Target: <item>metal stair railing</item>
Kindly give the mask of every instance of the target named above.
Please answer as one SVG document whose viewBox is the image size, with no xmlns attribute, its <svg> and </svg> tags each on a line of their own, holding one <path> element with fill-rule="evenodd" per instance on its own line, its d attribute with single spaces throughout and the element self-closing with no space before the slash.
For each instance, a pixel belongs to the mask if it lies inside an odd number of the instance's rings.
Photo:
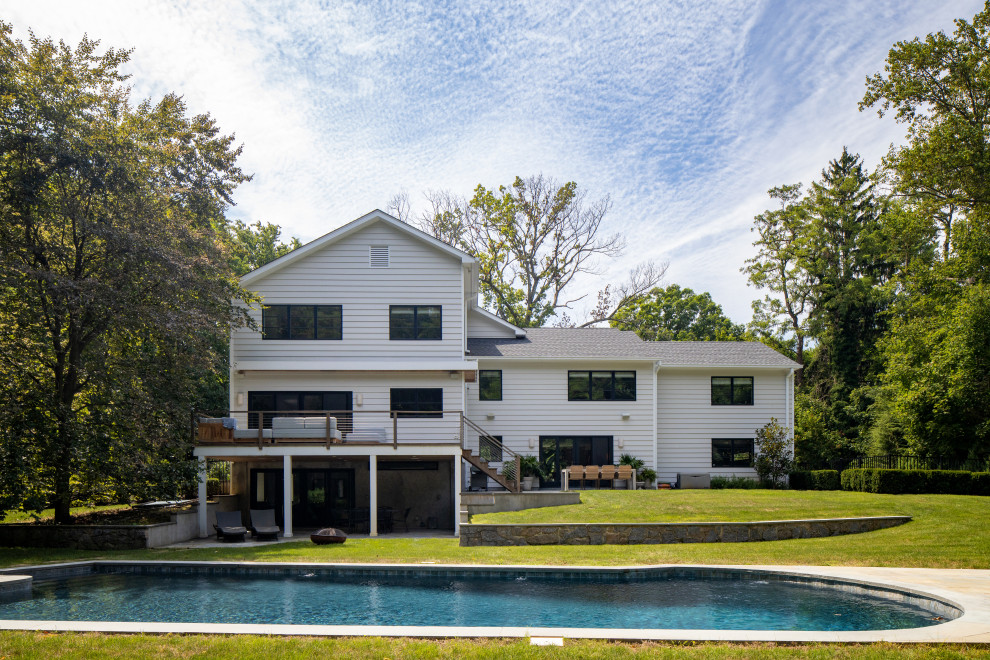
<svg viewBox="0 0 990 660">
<path fill-rule="evenodd" d="M 480 426 L 462 414 L 461 418 L 463 426 L 477 433 L 479 437 L 479 459 L 489 469 L 470 461 L 498 481 L 502 481 L 494 476 L 497 474 L 510 484 L 501 483 L 508 489 L 516 493 L 521 492 L 522 479 L 521 474 L 520 455 L 507 447 Z M 497 451 L 499 455 L 499 460 L 490 461 L 483 455 L 483 446 L 491 452 Z M 494 463 L 502 462 L 502 470 L 499 475 L 498 469 L 488 465 L 489 462 Z M 462 444 L 464 440 L 464 434 L 462 430 Z M 465 448 L 466 453 L 471 452 Z"/>
</svg>

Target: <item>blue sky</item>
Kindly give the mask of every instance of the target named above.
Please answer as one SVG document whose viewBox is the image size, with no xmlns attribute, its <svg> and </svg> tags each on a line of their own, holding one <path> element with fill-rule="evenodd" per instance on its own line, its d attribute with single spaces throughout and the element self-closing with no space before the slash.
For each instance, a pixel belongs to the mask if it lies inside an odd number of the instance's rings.
<svg viewBox="0 0 990 660">
<path fill-rule="evenodd" d="M 750 301 L 763 295 L 748 286 L 739 270 L 752 253 L 751 218 L 768 206 L 767 189 L 779 184 L 811 181 L 846 145 L 874 167 L 891 143 L 901 142 L 904 130 L 891 119 L 856 110 L 866 76 L 881 70 L 893 42 L 953 28 L 952 18 L 970 18 L 983 7 L 975 0 L 776 2 L 533 2 L 516 4 L 381 2 L 174 2 L 2 0 L 0 14 L 23 39 L 28 31 L 76 43 L 84 32 L 108 46 L 135 48 L 128 70 L 136 97 L 158 97 L 170 90 L 184 95 L 191 112 L 209 112 L 245 146 L 241 165 L 256 177 L 238 190 L 233 216 L 276 223 L 306 242 L 387 203 L 395 193 L 407 192 L 415 210 L 425 208 L 424 191 L 444 189 L 467 195 L 479 182 L 491 188 L 537 172 L 578 183 L 593 199 L 608 194 L 614 202 L 605 229 L 624 234 L 629 247 L 623 257 L 601 264 L 602 276 L 586 278 L 578 284 L 591 293 L 644 260 L 668 261 L 667 282 L 710 292 L 737 323 L 750 320 Z"/>
</svg>

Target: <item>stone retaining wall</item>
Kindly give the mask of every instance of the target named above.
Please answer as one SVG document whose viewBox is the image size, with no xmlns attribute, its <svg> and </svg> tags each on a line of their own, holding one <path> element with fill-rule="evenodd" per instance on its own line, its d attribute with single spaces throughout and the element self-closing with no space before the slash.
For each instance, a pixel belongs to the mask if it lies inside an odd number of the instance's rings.
<svg viewBox="0 0 990 660">
<path fill-rule="evenodd" d="M 151 525 L 71 525 L 5 524 L 0 527 L 0 546 L 9 547 L 32 547 L 69 548 L 91 550 L 141 549 L 148 547 L 148 536 Z M 160 523 L 165 526 L 173 523 Z"/>
<path fill-rule="evenodd" d="M 569 545 L 699 543 L 766 541 L 800 538 L 815 538 L 867 532 L 896 526 L 911 521 L 911 516 L 885 516 L 877 517 L 747 522 L 679 523 L 631 523 L 621 524 L 599 523 L 523 524 L 461 524 L 460 529 L 460 546 L 474 546 Z"/>
</svg>

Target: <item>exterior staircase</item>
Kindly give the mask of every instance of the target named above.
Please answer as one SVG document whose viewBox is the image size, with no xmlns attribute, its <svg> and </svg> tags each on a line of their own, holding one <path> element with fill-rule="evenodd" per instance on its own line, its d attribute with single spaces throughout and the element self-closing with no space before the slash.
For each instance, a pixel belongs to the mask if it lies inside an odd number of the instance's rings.
<svg viewBox="0 0 990 660">
<path fill-rule="evenodd" d="M 521 482 L 517 479 L 512 479 L 507 477 L 479 456 L 475 456 L 471 449 L 462 449 L 462 456 L 467 462 L 480 470 L 505 488 L 511 492 L 521 492 Z M 515 474 L 519 475 L 519 458 L 517 454 L 514 459 L 515 463 Z"/>
</svg>

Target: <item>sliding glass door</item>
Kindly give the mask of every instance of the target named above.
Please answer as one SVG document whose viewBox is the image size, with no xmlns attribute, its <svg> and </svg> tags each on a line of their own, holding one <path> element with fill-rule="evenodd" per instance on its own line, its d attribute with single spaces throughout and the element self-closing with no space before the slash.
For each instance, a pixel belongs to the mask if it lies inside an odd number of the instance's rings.
<svg viewBox="0 0 990 660">
<path fill-rule="evenodd" d="M 552 470 L 552 477 L 548 480 L 541 480 L 541 487 L 560 487 L 560 473 L 562 469 L 571 465 L 610 465 L 614 463 L 613 452 L 613 436 L 541 436 L 539 457 L 541 464 Z"/>
</svg>

